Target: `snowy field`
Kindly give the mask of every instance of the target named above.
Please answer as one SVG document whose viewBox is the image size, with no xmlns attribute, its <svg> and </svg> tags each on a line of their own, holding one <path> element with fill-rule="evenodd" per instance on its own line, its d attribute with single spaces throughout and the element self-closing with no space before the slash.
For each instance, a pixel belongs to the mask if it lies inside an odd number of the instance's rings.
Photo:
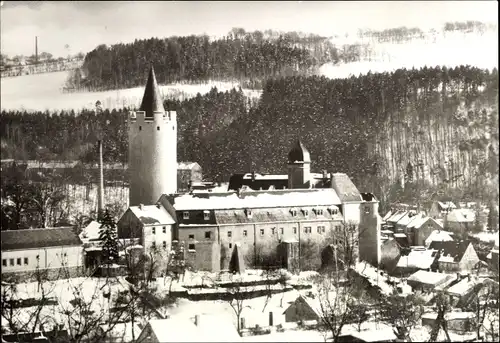
<svg viewBox="0 0 500 343">
<path fill-rule="evenodd" d="M 320 69 L 321 75 L 331 78 L 345 78 L 362 74 L 382 72 L 389 72 L 401 68 L 409 69 L 414 68 L 441 66 L 453 67 L 463 65 L 469 65 L 487 69 L 498 68 L 498 31 L 488 31 L 483 34 L 475 33 L 450 32 L 444 33 L 430 34 L 422 39 L 415 39 L 410 42 L 399 43 L 380 43 L 354 37 L 350 41 L 343 38 L 343 41 L 331 40 L 338 47 L 347 44 L 359 43 L 368 46 L 371 53 L 366 52 L 362 49 L 363 60 L 357 62 L 334 64 L 330 63 L 323 65 Z"/>
<path fill-rule="evenodd" d="M 139 107 L 145 87 L 138 87 L 119 90 L 96 92 L 62 93 L 62 89 L 68 76 L 68 72 L 56 72 L 7 78 L 1 78 L 1 110 L 12 110 L 42 111 L 49 110 L 68 110 L 94 109 L 96 101 L 100 100 L 104 109 L 122 108 L 126 106 Z M 195 97 L 197 93 L 206 94 L 215 86 L 220 91 L 227 91 L 239 87 L 239 83 L 229 82 L 211 82 L 203 84 L 182 84 L 178 83 L 159 86 L 165 98 L 185 99 Z M 260 97 L 261 92 L 257 90 L 242 89 L 245 96 L 252 98 Z"/>
</svg>

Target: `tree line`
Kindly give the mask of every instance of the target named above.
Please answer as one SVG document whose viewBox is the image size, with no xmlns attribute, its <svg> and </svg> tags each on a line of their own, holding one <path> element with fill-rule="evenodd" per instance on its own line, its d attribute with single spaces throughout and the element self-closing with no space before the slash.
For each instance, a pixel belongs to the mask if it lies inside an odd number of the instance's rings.
<svg viewBox="0 0 500 343">
<path fill-rule="evenodd" d="M 347 172 L 361 188 L 366 187 L 378 195 L 388 190 L 372 189 L 376 184 L 391 184 L 383 178 L 387 171 L 381 156 L 372 153 L 374 144 L 381 140 L 402 144 L 396 123 L 414 121 L 422 134 L 432 129 L 433 123 L 445 120 L 450 131 L 454 127 L 468 127 L 471 121 L 478 121 L 485 109 L 496 113 L 480 124 L 480 130 L 491 130 L 491 141 L 498 145 L 498 132 L 494 118 L 499 118 L 494 106 L 498 92 L 498 70 L 489 71 L 467 66 L 453 68 L 436 67 L 417 69 L 399 69 L 392 73 L 368 74 L 363 76 L 332 80 L 324 77 L 312 76 L 285 77 L 267 81 L 258 104 L 251 104 L 239 89 L 220 93 L 215 87 L 209 93 L 185 100 L 165 100 L 165 109 L 178 111 L 178 160 L 199 162 L 207 179 L 227 179 L 232 173 L 254 171 L 273 173 L 284 173 L 287 153 L 293 141 L 300 137 L 310 150 L 314 169 Z M 128 146 L 126 117 L 129 109 L 105 110 L 98 115 L 89 110 L 54 113 L 45 112 L 32 113 L 17 111 L 2 111 L 0 130 L 2 137 L 2 158 L 98 161 L 94 143 L 99 135 L 104 141 L 104 161 L 126 163 Z M 483 171 L 492 174 L 498 169 L 498 156 L 492 154 L 485 162 Z M 471 118 L 463 118 L 455 116 L 459 106 L 465 106 Z M 483 148 L 490 142 L 465 145 L 465 149 L 474 150 L 478 144 Z"/>
<path fill-rule="evenodd" d="M 160 83 L 168 83 L 180 81 L 198 82 L 212 80 L 264 80 L 270 77 L 306 73 L 314 67 L 338 59 L 337 51 L 326 37 L 300 34 L 296 32 L 278 34 L 272 31 L 264 31 L 246 32 L 242 29 L 235 28 L 227 35 L 219 39 L 212 39 L 205 35 L 199 36 L 170 37 L 165 39 L 155 38 L 134 41 L 128 44 L 100 45 L 86 55 L 83 67 L 85 77 L 81 81 L 81 87 L 92 90 L 120 89 L 141 86 L 146 82 L 148 66 L 154 65 L 157 78 Z"/>
</svg>

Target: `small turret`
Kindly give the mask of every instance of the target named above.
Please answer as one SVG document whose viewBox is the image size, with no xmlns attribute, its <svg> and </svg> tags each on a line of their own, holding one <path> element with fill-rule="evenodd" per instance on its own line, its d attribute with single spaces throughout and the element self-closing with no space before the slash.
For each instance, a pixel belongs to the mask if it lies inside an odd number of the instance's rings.
<svg viewBox="0 0 500 343">
<path fill-rule="evenodd" d="M 288 154 L 288 189 L 297 189 L 310 188 L 311 183 L 310 166 L 311 161 L 310 157 L 310 153 L 300 140 L 297 141 Z"/>
</svg>

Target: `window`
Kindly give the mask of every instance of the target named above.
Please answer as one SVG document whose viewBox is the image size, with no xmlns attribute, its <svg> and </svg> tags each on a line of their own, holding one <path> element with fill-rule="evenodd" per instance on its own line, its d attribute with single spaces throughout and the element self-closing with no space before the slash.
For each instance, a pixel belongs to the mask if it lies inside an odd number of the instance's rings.
<svg viewBox="0 0 500 343">
<path fill-rule="evenodd" d="M 246 237 L 247 237 L 247 230 L 243 230 L 243 236 Z"/>
<path fill-rule="evenodd" d="M 232 247 L 232 243 L 229 243 L 229 249 L 233 248 Z"/>
<path fill-rule="evenodd" d="M 2 261 L 2 265 L 5 266 L 7 266 L 7 259 L 3 259 Z"/>
<path fill-rule="evenodd" d="M 156 231 L 154 226 L 152 229 L 152 234 L 155 234 Z"/>
<path fill-rule="evenodd" d="M 340 230 L 341 228 L 341 226 L 340 225 L 336 225 L 335 228 L 336 230 Z"/>
<path fill-rule="evenodd" d="M 10 260 L 10 266 L 14 266 L 14 260 L 12 257 Z"/>
<path fill-rule="evenodd" d="M 228 231 L 227 234 L 229 239 L 230 238 L 232 237 L 232 231 Z"/>
<path fill-rule="evenodd" d="M 252 210 L 251 209 L 247 209 L 246 212 L 247 217 L 250 218 L 252 217 Z"/>
<path fill-rule="evenodd" d="M 205 233 L 205 237 L 206 239 L 210 239 L 211 237 L 211 232 L 210 231 L 206 231 Z"/>
<path fill-rule="evenodd" d="M 139 131 L 143 130 L 142 129 L 142 126 L 139 126 Z"/>
<path fill-rule="evenodd" d="M 271 234 L 274 235 L 275 233 L 275 228 L 273 228 L 275 227 L 271 228 Z"/>
<path fill-rule="evenodd" d="M 159 131 L 160 130 L 160 126 L 157 126 L 157 130 Z"/>
<path fill-rule="evenodd" d="M 322 228 L 322 233 L 325 233 L 325 227 L 324 226 L 320 227 Z"/>
<path fill-rule="evenodd" d="M 204 220 L 209 220 L 210 218 L 210 212 L 208 211 L 204 211 Z"/>
<path fill-rule="evenodd" d="M 293 227 L 293 233 L 296 234 L 297 234 L 297 228 L 295 227 Z"/>
<path fill-rule="evenodd" d="M 188 250 L 193 251 L 195 251 L 195 244 L 189 244 L 188 246 Z"/>
<path fill-rule="evenodd" d="M 365 206 L 364 209 L 365 213 L 370 213 L 370 207 L 369 206 Z"/>
<path fill-rule="evenodd" d="M 307 233 L 311 233 L 311 227 L 304 227 L 304 232 Z"/>
<path fill-rule="evenodd" d="M 303 213 L 304 211 L 304 216 L 306 216 L 307 218 L 308 214 L 308 210 L 304 210 Z"/>
<path fill-rule="evenodd" d="M 194 234 L 191 234 L 187 237 L 189 237 L 189 239 L 194 239 Z"/>
<path fill-rule="evenodd" d="M 260 235 L 263 236 L 264 234 L 264 229 L 260 229 Z"/>
<path fill-rule="evenodd" d="M 183 214 L 183 219 L 189 219 L 189 212 L 188 211 L 184 211 Z"/>
<path fill-rule="evenodd" d="M 163 227 L 162 231 L 165 235 L 166 231 L 166 227 Z"/>
<path fill-rule="evenodd" d="M 289 212 L 291 212 L 292 216 L 296 216 L 297 212 L 295 209 L 293 209 Z"/>
<path fill-rule="evenodd" d="M 165 242 L 164 240 L 162 245 L 165 250 L 167 247 L 167 245 L 166 240 Z"/>
<path fill-rule="evenodd" d="M 36 259 L 39 260 L 40 256 L 38 255 L 36 255 Z"/>
<path fill-rule="evenodd" d="M 280 233 L 283 234 L 284 234 L 284 228 L 280 228 Z"/>
<path fill-rule="evenodd" d="M 67 253 L 64 253 L 63 256 L 66 257 L 67 257 Z"/>
<path fill-rule="evenodd" d="M 156 246 L 156 244 L 154 240 L 152 243 L 152 248 L 155 248 Z"/>
</svg>

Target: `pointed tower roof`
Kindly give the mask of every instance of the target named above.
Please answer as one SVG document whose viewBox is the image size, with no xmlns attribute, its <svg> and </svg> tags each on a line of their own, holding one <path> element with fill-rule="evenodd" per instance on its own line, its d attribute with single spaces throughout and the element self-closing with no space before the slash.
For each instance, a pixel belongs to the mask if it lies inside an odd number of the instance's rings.
<svg viewBox="0 0 500 343">
<path fill-rule="evenodd" d="M 288 155 L 288 161 L 289 163 L 300 162 L 311 162 L 310 158 L 310 154 L 306 147 L 303 144 L 299 139 L 292 148 Z"/>
<path fill-rule="evenodd" d="M 153 117 L 153 113 L 156 111 L 160 111 L 164 112 L 164 106 L 163 106 L 161 94 L 158 87 L 153 67 L 151 67 L 148 78 L 142 102 L 139 111 L 146 111 L 146 117 Z"/>
</svg>

